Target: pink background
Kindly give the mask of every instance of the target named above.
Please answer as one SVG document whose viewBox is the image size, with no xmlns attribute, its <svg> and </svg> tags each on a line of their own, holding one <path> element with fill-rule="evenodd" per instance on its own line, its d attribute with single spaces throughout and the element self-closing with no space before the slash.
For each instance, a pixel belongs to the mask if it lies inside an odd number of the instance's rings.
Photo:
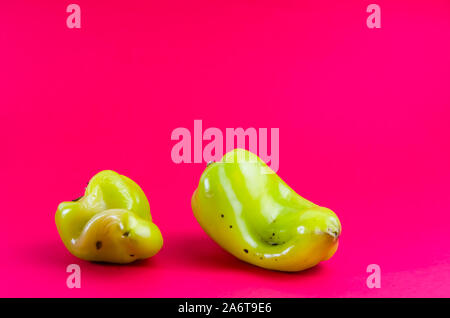
<svg viewBox="0 0 450 318">
<path fill-rule="evenodd" d="M 65 8 L 71 1 L 2 1 L 0 8 L 0 84 L 1 184 L 0 296 L 109 297 L 405 297 L 450 296 L 450 200 L 449 195 L 450 159 L 450 1 L 376 1 L 381 7 L 382 29 L 371 30 L 366 27 L 366 8 L 370 1 L 150 1 L 75 1 L 82 9 L 82 29 L 67 29 Z M 224 252 L 202 231 L 192 214 L 190 200 L 205 164 L 174 164 L 171 159 L 171 131 L 179 126 L 193 129 L 193 119 L 201 119 L 204 127 L 280 128 L 280 176 L 302 196 L 336 211 L 344 227 L 340 247 L 334 258 L 311 270 L 292 274 L 268 271 L 243 263 Z M 155 258 L 127 266 L 101 265 L 78 260 L 66 251 L 56 231 L 53 217 L 59 202 L 77 198 L 90 178 L 102 169 L 113 169 L 134 179 L 148 195 L 154 220 L 164 234 L 165 246 Z M 82 271 L 82 289 L 66 288 L 66 265 L 78 263 Z M 372 263 L 381 265 L 381 289 L 368 289 L 366 267 Z"/>
</svg>

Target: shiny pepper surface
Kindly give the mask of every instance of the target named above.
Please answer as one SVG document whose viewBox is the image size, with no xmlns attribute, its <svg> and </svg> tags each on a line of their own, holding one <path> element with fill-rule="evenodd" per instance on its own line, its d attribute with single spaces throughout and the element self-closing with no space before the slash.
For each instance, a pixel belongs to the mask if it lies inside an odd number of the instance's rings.
<svg viewBox="0 0 450 318">
<path fill-rule="evenodd" d="M 82 198 L 73 201 L 60 203 L 55 218 L 58 231 L 65 246 L 73 255 L 84 260 L 117 263 L 129 263 L 139 259 L 149 258 L 157 253 L 161 249 L 163 242 L 159 228 L 152 221 L 148 199 L 140 187 L 130 179 L 113 171 L 106 170 L 98 173 L 90 181 Z"/>
<path fill-rule="evenodd" d="M 336 252 L 341 231 L 341 226 L 338 218 L 330 209 L 319 206 L 305 199 L 296 193 L 257 156 L 245 150 L 235 149 L 224 156 L 221 161 L 209 164 L 202 175 L 199 184 L 192 198 L 192 208 L 196 219 L 209 236 L 227 251 L 243 261 L 268 269 L 284 271 L 300 271 L 314 266 L 320 262 L 328 259 Z"/>
</svg>

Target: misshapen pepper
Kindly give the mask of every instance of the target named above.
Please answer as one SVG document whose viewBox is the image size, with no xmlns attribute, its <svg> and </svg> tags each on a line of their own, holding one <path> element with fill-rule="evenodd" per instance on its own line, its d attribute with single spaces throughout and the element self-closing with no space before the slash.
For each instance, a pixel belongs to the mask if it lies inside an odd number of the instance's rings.
<svg viewBox="0 0 450 318">
<path fill-rule="evenodd" d="M 161 249 L 163 242 L 159 228 L 152 221 L 148 200 L 140 187 L 130 179 L 113 171 L 106 170 L 98 173 L 91 179 L 86 189 L 84 196 L 76 200 L 68 202 L 62 202 L 58 207 L 55 218 L 58 231 L 65 246 L 73 255 L 84 260 L 117 263 L 129 263 L 139 259 L 149 258 L 157 253 Z"/>
<path fill-rule="evenodd" d="M 245 150 L 235 149 L 224 156 L 220 162 L 209 164 L 202 175 L 198 187 L 192 196 L 192 208 L 195 216 L 201 226 L 212 239 L 234 256 L 244 261 L 264 268 L 283 271 L 300 271 L 314 266 L 321 261 L 329 259 L 337 250 L 339 236 L 341 232 L 341 226 L 338 218 L 331 210 L 317 205 L 303 198 L 296 193 L 257 156 Z"/>
</svg>

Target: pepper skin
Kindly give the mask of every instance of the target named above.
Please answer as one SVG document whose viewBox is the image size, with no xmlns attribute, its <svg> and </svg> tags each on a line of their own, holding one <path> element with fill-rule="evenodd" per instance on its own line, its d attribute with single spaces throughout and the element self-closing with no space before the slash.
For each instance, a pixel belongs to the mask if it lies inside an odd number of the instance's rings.
<svg viewBox="0 0 450 318">
<path fill-rule="evenodd" d="M 130 179 L 113 171 L 106 170 L 98 173 L 91 179 L 86 189 L 84 196 L 76 200 L 68 202 L 62 202 L 58 207 L 55 218 L 57 229 L 66 248 L 75 256 L 84 260 L 117 263 L 129 263 L 139 259 L 145 259 L 153 256 L 162 248 L 163 240 L 159 229 L 152 221 L 148 200 L 140 187 Z"/>
<path fill-rule="evenodd" d="M 341 226 L 338 218 L 331 210 L 317 205 L 303 198 L 296 193 L 256 155 L 243 149 L 236 149 L 224 155 L 220 162 L 210 163 L 202 174 L 199 184 L 192 197 L 192 208 L 195 216 L 201 226 L 210 237 L 227 251 L 239 259 L 263 268 L 282 271 L 300 271 L 314 266 L 321 261 L 329 259 L 337 250 L 339 236 L 341 232 Z"/>
</svg>

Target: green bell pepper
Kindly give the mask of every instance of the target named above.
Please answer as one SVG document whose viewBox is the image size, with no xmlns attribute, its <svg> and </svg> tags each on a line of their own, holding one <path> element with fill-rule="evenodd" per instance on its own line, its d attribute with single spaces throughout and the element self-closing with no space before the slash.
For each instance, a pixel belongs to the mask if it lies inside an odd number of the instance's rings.
<svg viewBox="0 0 450 318">
<path fill-rule="evenodd" d="M 341 232 L 341 226 L 338 218 L 331 210 L 317 205 L 303 198 L 296 193 L 257 156 L 245 150 L 236 149 L 224 155 L 221 161 L 209 164 L 202 175 L 199 184 L 192 197 L 192 206 L 193 212 L 200 225 L 210 237 L 227 251 L 239 259 L 264 268 L 282 271 L 300 271 L 314 266 L 321 261 L 329 259 L 337 250 L 339 236 Z"/>
<path fill-rule="evenodd" d="M 162 248 L 163 240 L 159 229 L 152 221 L 149 203 L 142 189 L 130 179 L 113 171 L 106 170 L 98 173 L 91 179 L 85 191 L 85 196 L 70 202 L 62 202 L 58 207 L 55 218 L 57 229 L 62 240 L 67 249 L 75 256 L 84 260 L 117 263 L 129 263 L 139 259 L 144 259 L 153 256 Z"/>
</svg>

